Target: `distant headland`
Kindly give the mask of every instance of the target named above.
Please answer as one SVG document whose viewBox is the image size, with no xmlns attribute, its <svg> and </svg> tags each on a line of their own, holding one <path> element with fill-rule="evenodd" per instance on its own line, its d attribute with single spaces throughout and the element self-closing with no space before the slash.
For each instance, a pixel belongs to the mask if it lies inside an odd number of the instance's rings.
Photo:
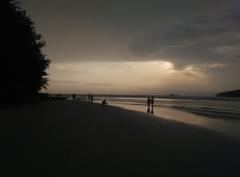
<svg viewBox="0 0 240 177">
<path fill-rule="evenodd" d="M 214 96 L 221 97 L 240 97 L 240 89 L 237 90 L 229 91 L 227 91 L 218 93 Z"/>
</svg>

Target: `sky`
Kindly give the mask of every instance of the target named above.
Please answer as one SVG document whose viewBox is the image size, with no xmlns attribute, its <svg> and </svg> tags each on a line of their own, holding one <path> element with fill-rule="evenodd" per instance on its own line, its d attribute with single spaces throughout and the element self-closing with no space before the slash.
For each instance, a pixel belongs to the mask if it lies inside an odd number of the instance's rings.
<svg viewBox="0 0 240 177">
<path fill-rule="evenodd" d="M 239 78 L 240 72 L 240 0 L 234 0 L 137 0 L 22 0 L 22 6 L 35 23 L 37 32 L 41 34 L 47 45 L 43 52 L 47 55 L 51 62 L 48 72 L 49 81 L 48 92 L 53 93 L 82 93 L 111 94 L 156 94 L 163 95 L 167 94 L 194 95 L 208 96 L 226 90 L 240 89 L 240 82 Z"/>
</svg>

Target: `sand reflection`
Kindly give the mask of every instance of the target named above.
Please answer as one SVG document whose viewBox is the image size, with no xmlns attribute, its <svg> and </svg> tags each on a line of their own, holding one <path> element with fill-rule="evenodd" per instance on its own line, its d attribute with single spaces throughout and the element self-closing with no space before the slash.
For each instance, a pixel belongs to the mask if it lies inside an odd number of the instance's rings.
<svg viewBox="0 0 240 177">
<path fill-rule="evenodd" d="M 230 120 L 222 119 L 210 118 L 183 111 L 178 110 L 170 108 L 160 107 L 156 106 L 154 109 L 154 116 L 172 120 L 189 124 L 202 127 L 209 129 L 214 130 L 218 132 L 223 133 L 227 135 L 235 137 L 240 138 L 240 122 L 239 120 L 235 120 L 229 119 Z M 113 103 L 112 105 L 124 108 L 130 110 L 138 111 L 142 112 L 146 112 L 146 107 L 142 105 L 125 104 Z"/>
</svg>

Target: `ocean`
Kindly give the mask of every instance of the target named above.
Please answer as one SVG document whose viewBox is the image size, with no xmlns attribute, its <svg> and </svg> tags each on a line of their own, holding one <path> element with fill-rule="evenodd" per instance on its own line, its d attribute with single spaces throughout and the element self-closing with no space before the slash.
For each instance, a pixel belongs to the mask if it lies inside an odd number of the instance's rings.
<svg viewBox="0 0 240 177">
<path fill-rule="evenodd" d="M 168 98 L 163 98 L 155 97 L 154 105 L 154 109 L 165 108 L 175 109 L 192 113 L 199 115 L 205 116 L 210 118 L 225 119 L 236 119 L 240 120 L 240 98 L 232 98 L 198 97 L 190 97 Z M 144 113 L 147 107 L 147 99 L 145 96 L 141 97 L 134 97 L 127 96 L 129 97 L 119 96 L 95 96 L 94 101 L 100 103 L 105 97 L 109 104 L 110 105 L 117 105 L 131 108 L 129 107 L 137 106 L 141 106 Z"/>
<path fill-rule="evenodd" d="M 235 137 L 240 139 L 240 98 L 232 98 L 210 97 L 192 97 L 170 96 L 155 96 L 153 114 L 147 112 L 147 96 L 131 96 L 101 95 L 94 95 L 94 103 L 101 104 L 102 100 L 107 99 L 107 106 L 113 106 L 120 107 L 124 109 L 141 112 L 149 115 L 149 118 L 162 118 L 183 123 L 205 128 L 222 133 L 225 135 Z M 76 95 L 76 98 L 82 101 L 87 101 L 87 95 Z M 72 95 L 62 95 L 71 100 Z"/>
<path fill-rule="evenodd" d="M 226 135 L 235 137 L 240 138 L 240 98 L 229 98 L 207 97 L 182 97 L 178 96 L 177 98 L 161 97 L 155 97 L 154 102 L 153 116 L 149 116 L 151 117 L 162 118 L 180 122 L 213 130 L 222 133 Z M 115 106 L 130 110 L 142 112 L 147 114 L 147 96 L 95 96 L 93 102 L 101 104 L 102 100 L 106 99 L 109 106 Z M 80 97 L 83 99 L 85 97 Z"/>
</svg>

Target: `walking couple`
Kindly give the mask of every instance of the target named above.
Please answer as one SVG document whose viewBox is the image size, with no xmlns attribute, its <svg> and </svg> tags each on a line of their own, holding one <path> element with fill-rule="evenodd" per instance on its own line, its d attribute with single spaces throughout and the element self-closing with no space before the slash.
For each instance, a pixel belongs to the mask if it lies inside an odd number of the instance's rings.
<svg viewBox="0 0 240 177">
<path fill-rule="evenodd" d="M 147 107 L 148 105 L 147 109 L 147 113 L 150 113 L 151 112 L 153 115 L 154 111 L 153 112 L 154 101 L 154 97 L 152 96 L 150 97 L 148 97 L 147 100 Z M 151 106 L 151 110 L 150 112 L 150 109 Z"/>
</svg>

